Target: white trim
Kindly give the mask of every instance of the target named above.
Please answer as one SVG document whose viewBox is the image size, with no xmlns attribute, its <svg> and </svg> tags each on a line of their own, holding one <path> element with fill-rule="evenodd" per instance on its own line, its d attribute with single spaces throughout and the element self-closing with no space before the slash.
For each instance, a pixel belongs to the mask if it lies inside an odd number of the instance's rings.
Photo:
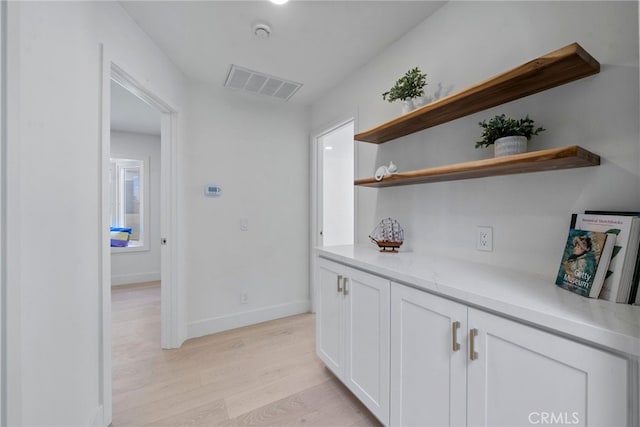
<svg viewBox="0 0 640 427">
<path fill-rule="evenodd" d="M 119 275 L 111 275 L 111 286 L 117 286 L 138 283 L 157 281 L 161 280 L 161 272 L 148 272 L 144 273 L 127 274 Z"/>
<path fill-rule="evenodd" d="M 4 20 L 7 26 L 4 30 L 6 47 L 4 68 L 6 85 L 6 108 L 4 112 L 6 116 L 6 126 L 3 144 L 5 149 L 3 162 L 4 196 L 4 231 L 3 240 L 8 250 L 4 254 L 4 262 L 2 271 L 4 299 L 4 314 L 5 325 L 11 324 L 11 328 L 6 327 L 3 331 L 4 349 L 4 366 L 3 379 L 5 387 L 3 398 L 5 406 L 0 425 L 22 425 L 22 360 L 21 355 L 22 347 L 21 336 L 23 303 L 20 284 L 21 246 L 22 241 L 19 232 L 22 221 L 20 209 L 20 146 L 19 92 L 20 88 L 20 2 L 3 2 L 2 6 L 6 13 Z"/>
<path fill-rule="evenodd" d="M 103 420 L 104 416 L 103 406 L 99 405 L 95 410 L 94 415 L 89 418 L 89 422 L 87 424 L 88 426 L 93 427 L 102 427 Z"/>
<path fill-rule="evenodd" d="M 129 242 L 128 246 L 124 247 L 111 247 L 110 250 L 112 254 L 128 253 L 135 252 L 147 252 L 151 250 L 148 245 L 136 245 L 134 241 L 129 241 Z"/>
<path fill-rule="evenodd" d="M 102 55 L 102 98 L 101 109 L 102 126 L 99 160 L 100 179 L 99 190 L 101 203 L 98 214 L 100 227 L 99 268 L 101 293 L 100 332 L 100 402 L 103 407 L 103 416 L 102 425 L 107 426 L 112 422 L 112 386 L 111 331 L 111 273 L 109 184 L 110 134 L 111 82 L 112 79 L 162 113 L 161 136 L 161 206 L 161 235 L 169 244 L 161 246 L 161 347 L 166 348 L 176 348 L 180 346 L 184 335 L 179 333 L 185 326 L 180 324 L 178 283 L 177 240 L 177 208 L 174 203 L 177 189 L 177 109 L 158 97 L 152 89 L 130 74 L 110 56 L 106 48 L 101 45 Z"/>
<path fill-rule="evenodd" d="M 299 314 L 308 313 L 310 302 L 307 300 L 303 300 L 259 309 L 230 315 L 216 317 L 189 323 L 187 331 L 188 338 L 193 338 L 203 336 L 237 328 L 256 324 L 280 318 Z"/>
<path fill-rule="evenodd" d="M 110 128 L 111 85 L 110 80 L 110 62 L 103 45 L 100 45 L 102 60 L 101 69 L 102 73 L 101 86 L 101 134 L 98 160 L 100 175 L 98 182 L 98 189 L 100 197 L 100 205 L 98 210 L 99 238 L 99 261 L 98 265 L 100 290 L 99 294 L 101 298 L 99 315 L 100 323 L 99 339 L 101 344 L 99 365 L 101 370 L 99 374 L 100 386 L 99 402 L 103 408 L 102 426 L 107 426 L 111 424 L 112 418 L 112 377 L 111 338 L 111 252 L 106 248 L 110 247 L 110 237 L 109 228 L 104 224 L 110 224 L 109 191 Z"/>
<path fill-rule="evenodd" d="M 6 318 L 6 276 L 5 272 L 6 260 L 6 203 L 6 156 L 7 128 L 6 69 L 7 60 L 6 55 L 7 29 L 6 14 L 7 2 L 2 1 L 0 5 L 0 425 L 7 425 L 6 412 L 6 399 L 7 387 L 6 376 L 7 372 L 6 365 L 6 329 L 7 325 Z"/>
</svg>

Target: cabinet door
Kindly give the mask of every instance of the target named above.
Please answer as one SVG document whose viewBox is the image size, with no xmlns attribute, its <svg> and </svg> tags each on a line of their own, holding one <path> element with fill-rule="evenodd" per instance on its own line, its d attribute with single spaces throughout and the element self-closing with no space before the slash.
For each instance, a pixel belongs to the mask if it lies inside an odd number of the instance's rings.
<svg viewBox="0 0 640 427">
<path fill-rule="evenodd" d="M 467 307 L 463 305 L 402 285 L 392 283 L 391 308 L 391 426 L 463 426 L 466 422 L 466 351 Z M 460 345 L 454 348 L 454 322 L 460 322 L 455 327 L 456 343 Z"/>
<path fill-rule="evenodd" d="M 387 426 L 389 422 L 389 324 L 390 285 L 389 281 L 376 276 L 359 271 L 350 269 L 348 273 L 348 280 L 345 286 L 346 348 L 345 384 L 365 405 L 377 417 Z"/>
<path fill-rule="evenodd" d="M 470 308 L 468 315 L 469 328 L 477 328 L 478 333 L 474 342 L 477 358 L 468 362 L 468 412 L 469 426 L 520 426 L 540 424 L 586 426 L 628 426 L 628 360 L 570 340 L 490 314 Z"/>
<path fill-rule="evenodd" d="M 343 378 L 344 342 L 343 294 L 341 290 L 343 273 L 340 265 L 320 259 L 318 263 L 318 296 L 316 320 L 316 351 L 318 356 L 333 373 L 339 378 Z"/>
</svg>

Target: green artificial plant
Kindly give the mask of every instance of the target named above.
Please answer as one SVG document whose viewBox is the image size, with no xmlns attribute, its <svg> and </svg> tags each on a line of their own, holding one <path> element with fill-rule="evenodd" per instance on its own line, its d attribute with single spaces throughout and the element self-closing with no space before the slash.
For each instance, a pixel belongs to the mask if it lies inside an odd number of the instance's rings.
<svg viewBox="0 0 640 427">
<path fill-rule="evenodd" d="M 422 73 L 419 67 L 416 67 L 406 72 L 404 76 L 397 80 L 394 86 L 388 91 L 382 94 L 383 99 L 392 102 L 396 100 L 403 100 L 419 97 L 424 95 L 424 91 L 423 89 L 426 84 L 426 78 L 427 74 Z"/>
<path fill-rule="evenodd" d="M 502 115 L 496 115 L 493 119 L 487 120 L 478 123 L 482 128 L 482 137 L 480 141 L 476 141 L 475 148 L 487 147 L 493 144 L 499 138 L 510 136 L 525 136 L 528 141 L 535 135 L 547 129 L 541 127 L 535 128 L 534 120 L 530 119 L 528 115 L 522 119 L 507 118 L 503 113 Z"/>
</svg>

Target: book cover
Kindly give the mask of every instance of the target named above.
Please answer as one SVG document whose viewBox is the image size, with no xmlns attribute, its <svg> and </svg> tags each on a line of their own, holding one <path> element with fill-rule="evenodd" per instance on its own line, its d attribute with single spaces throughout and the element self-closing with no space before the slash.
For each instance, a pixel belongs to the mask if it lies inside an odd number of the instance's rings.
<svg viewBox="0 0 640 427">
<path fill-rule="evenodd" d="M 576 214 L 573 228 L 578 229 L 616 234 L 616 241 L 609 266 L 599 298 L 620 303 L 628 303 L 633 281 L 640 234 L 640 218 L 633 216 L 628 216 L 604 214 Z"/>
<path fill-rule="evenodd" d="M 629 298 L 628 303 L 633 304 L 640 305 L 640 292 L 637 291 L 640 286 L 640 238 L 639 240 L 639 245 L 636 258 L 635 266 Z M 605 215 L 614 215 L 633 216 L 640 217 L 640 212 L 634 211 L 608 211 L 590 210 L 585 211 L 586 214 Z"/>
<path fill-rule="evenodd" d="M 571 228 L 569 232 L 556 280 L 558 286 L 583 296 L 597 298 L 602 287 L 615 242 L 615 235 L 601 232 L 582 230 Z"/>
</svg>

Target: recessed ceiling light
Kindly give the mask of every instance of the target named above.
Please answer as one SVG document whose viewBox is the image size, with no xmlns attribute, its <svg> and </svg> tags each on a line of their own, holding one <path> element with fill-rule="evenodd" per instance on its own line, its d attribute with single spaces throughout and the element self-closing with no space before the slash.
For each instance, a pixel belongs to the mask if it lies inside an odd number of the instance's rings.
<svg viewBox="0 0 640 427">
<path fill-rule="evenodd" d="M 290 0 L 270 0 L 271 2 L 275 4 L 280 5 L 287 3 Z"/>
</svg>

